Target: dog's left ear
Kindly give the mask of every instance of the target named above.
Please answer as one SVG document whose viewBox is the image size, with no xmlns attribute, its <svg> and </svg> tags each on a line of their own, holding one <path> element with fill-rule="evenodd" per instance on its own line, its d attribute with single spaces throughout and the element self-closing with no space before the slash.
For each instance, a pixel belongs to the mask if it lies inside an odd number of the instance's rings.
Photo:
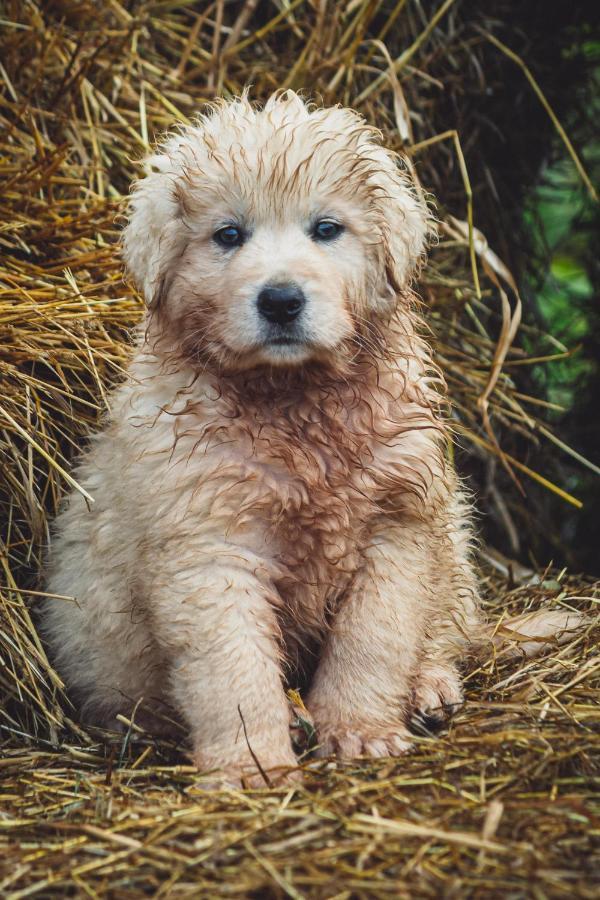
<svg viewBox="0 0 600 900">
<path fill-rule="evenodd" d="M 374 154 L 377 167 L 375 178 L 377 183 L 379 216 L 383 241 L 383 263 L 385 275 L 385 295 L 381 301 L 395 302 L 395 298 L 409 287 L 424 260 L 428 239 L 434 235 L 434 221 L 420 189 L 414 182 L 408 171 L 396 156 L 379 147 Z"/>
</svg>

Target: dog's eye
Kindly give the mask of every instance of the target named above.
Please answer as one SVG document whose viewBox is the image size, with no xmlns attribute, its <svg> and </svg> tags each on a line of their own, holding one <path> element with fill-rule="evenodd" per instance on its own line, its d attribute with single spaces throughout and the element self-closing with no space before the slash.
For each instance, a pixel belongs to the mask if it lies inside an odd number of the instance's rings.
<svg viewBox="0 0 600 900">
<path fill-rule="evenodd" d="M 315 240 L 322 241 L 330 241 L 336 238 L 343 232 L 344 228 L 341 224 L 331 220 L 322 220 L 317 222 L 313 229 L 312 235 Z"/>
<path fill-rule="evenodd" d="M 214 233 L 213 238 L 221 246 L 229 248 L 239 246 L 244 242 L 245 236 L 241 228 L 232 225 L 228 225 L 218 230 Z"/>
</svg>

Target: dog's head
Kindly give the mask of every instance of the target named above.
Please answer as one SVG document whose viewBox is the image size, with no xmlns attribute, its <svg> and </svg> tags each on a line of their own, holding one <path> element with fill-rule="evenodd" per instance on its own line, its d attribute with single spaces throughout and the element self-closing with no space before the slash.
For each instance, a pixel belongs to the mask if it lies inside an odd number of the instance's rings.
<svg viewBox="0 0 600 900">
<path fill-rule="evenodd" d="M 255 109 L 246 98 L 220 103 L 194 124 L 170 135 L 147 162 L 147 175 L 134 186 L 123 243 L 126 262 L 149 304 L 186 357 L 204 363 L 211 359 L 222 367 L 240 370 L 262 364 L 293 366 L 304 362 L 352 354 L 354 338 L 370 324 L 394 310 L 424 250 L 429 222 L 427 210 L 395 156 L 380 146 L 377 133 L 356 113 L 344 108 L 310 109 L 295 93 L 274 95 L 262 110 Z"/>
</svg>

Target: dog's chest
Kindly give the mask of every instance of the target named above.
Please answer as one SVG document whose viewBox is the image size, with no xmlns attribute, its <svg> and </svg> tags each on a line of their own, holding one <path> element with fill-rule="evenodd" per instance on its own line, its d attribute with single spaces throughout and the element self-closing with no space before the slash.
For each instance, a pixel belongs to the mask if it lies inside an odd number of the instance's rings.
<svg viewBox="0 0 600 900">
<path fill-rule="evenodd" d="M 328 610 L 337 602 L 361 564 L 362 549 L 367 541 L 372 521 L 378 510 L 377 491 L 373 489 L 375 471 L 386 464 L 382 452 L 375 441 L 347 415 L 329 416 L 326 410 L 273 410 L 252 418 L 248 417 L 229 426 L 224 452 L 243 501 L 240 531 L 254 536 L 256 550 L 272 564 L 273 579 L 286 607 L 292 610 L 296 622 L 310 629 L 322 627 Z"/>
<path fill-rule="evenodd" d="M 216 403 L 199 408 L 189 407 L 178 422 L 183 438 L 176 452 L 188 460 L 194 482 L 189 491 L 200 515 L 215 535 L 222 534 L 230 547 L 237 543 L 248 549 L 275 588 L 296 627 L 303 633 L 322 630 L 329 610 L 334 609 L 360 566 L 376 518 L 400 507 L 411 476 L 405 461 L 415 454 L 407 418 L 371 385 L 363 394 L 355 384 L 345 390 L 336 385 L 281 397 L 272 386 L 251 398 L 245 384 L 233 395 L 222 391 Z"/>
</svg>

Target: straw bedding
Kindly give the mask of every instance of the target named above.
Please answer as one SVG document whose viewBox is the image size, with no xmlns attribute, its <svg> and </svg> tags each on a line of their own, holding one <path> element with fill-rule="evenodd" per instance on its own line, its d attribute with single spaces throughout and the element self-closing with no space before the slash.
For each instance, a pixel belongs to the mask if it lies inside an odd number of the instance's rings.
<svg viewBox="0 0 600 900">
<path fill-rule="evenodd" d="M 379 897 L 597 897 L 600 890 L 599 720 L 600 662 L 593 625 L 565 647 L 549 647 L 534 661 L 509 653 L 468 665 L 466 706 L 440 736 L 421 735 L 414 753 L 400 760 L 347 764 L 302 760 L 307 774 L 302 789 L 204 793 L 181 745 L 155 741 L 130 722 L 121 736 L 80 727 L 35 631 L 35 604 L 46 531 L 69 479 L 70 461 L 106 408 L 107 389 L 119 379 L 128 355 L 128 332 L 141 318 L 142 302 L 122 276 L 116 246 L 122 197 L 153 135 L 195 112 L 202 100 L 252 84 L 257 99 L 282 85 L 319 91 L 325 102 L 340 101 L 357 107 L 385 132 L 386 142 L 415 160 L 421 180 L 464 221 L 455 221 L 441 207 L 441 239 L 421 284 L 440 361 L 449 381 L 458 440 L 465 456 L 510 470 L 515 479 L 534 479 L 577 504 L 562 486 L 544 482 L 542 445 L 535 466 L 503 453 L 516 435 L 536 447 L 541 433 L 550 447 L 556 436 L 538 415 L 544 406 L 519 390 L 511 375 L 531 358 L 514 332 L 520 305 L 509 274 L 470 227 L 470 185 L 458 137 L 428 131 L 435 99 L 429 68 L 453 70 L 462 53 L 476 58 L 476 41 L 465 44 L 450 0 L 427 13 L 411 3 L 195 3 L 37 2 L 3 4 L 0 80 L 1 260 L 0 283 L 0 541 L 0 896 L 104 896 Z M 595 610 L 600 583 L 551 570 L 536 574 L 483 550 L 482 575 L 489 619 L 543 606 Z M 547 354 L 548 340 L 528 330 L 528 342 Z"/>
</svg>

